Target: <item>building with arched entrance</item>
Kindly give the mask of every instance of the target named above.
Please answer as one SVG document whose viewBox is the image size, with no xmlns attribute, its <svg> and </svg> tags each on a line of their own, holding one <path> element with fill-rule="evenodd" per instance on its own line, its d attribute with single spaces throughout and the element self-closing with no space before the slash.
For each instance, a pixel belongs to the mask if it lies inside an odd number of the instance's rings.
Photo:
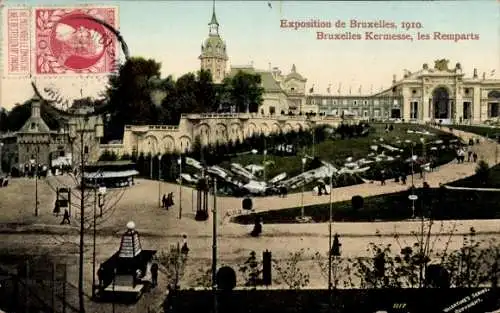
<svg viewBox="0 0 500 313">
<path fill-rule="evenodd" d="M 500 80 L 488 78 L 485 72 L 480 78 L 475 68 L 472 77 L 466 77 L 459 62 L 453 69 L 448 68 L 448 59 L 435 60 L 434 68 L 430 68 L 427 64 L 423 64 L 422 69 L 413 73 L 407 70 L 402 79 L 398 80 L 395 74 L 390 87 L 378 93 L 366 95 L 324 95 L 312 94 L 307 96 L 306 102 L 312 105 L 317 104 L 319 112 L 331 115 L 338 115 L 348 112 L 363 118 L 384 120 L 391 119 L 398 119 L 411 122 L 441 122 L 445 124 L 458 123 L 482 123 L 500 118 Z"/>
</svg>

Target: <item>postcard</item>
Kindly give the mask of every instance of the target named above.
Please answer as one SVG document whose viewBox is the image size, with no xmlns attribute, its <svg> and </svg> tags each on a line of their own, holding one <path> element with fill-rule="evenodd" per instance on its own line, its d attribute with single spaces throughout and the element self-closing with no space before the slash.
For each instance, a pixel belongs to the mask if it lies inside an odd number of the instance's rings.
<svg viewBox="0 0 500 313">
<path fill-rule="evenodd" d="M 500 165 L 499 155 L 500 133 L 500 2 L 496 1 L 104 1 L 0 0 L 0 312 L 356 312 L 441 313 L 500 312 Z"/>
</svg>

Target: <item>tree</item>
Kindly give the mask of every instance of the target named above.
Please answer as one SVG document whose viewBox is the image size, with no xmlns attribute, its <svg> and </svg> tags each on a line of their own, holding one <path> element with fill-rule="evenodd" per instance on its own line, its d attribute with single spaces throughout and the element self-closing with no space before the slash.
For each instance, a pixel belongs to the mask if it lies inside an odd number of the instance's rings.
<svg viewBox="0 0 500 313">
<path fill-rule="evenodd" d="M 106 128 L 106 137 L 113 139 L 120 139 L 123 133 L 123 128 L 125 124 L 149 124 L 157 121 L 157 117 L 156 110 L 151 100 L 151 87 L 149 83 L 152 78 L 160 76 L 160 72 L 161 64 L 152 59 L 145 59 L 141 57 L 132 57 L 125 64 L 121 65 L 117 76 L 111 76 L 107 90 L 107 95 L 112 107 L 112 113 L 110 117 L 110 121 Z"/>
<path fill-rule="evenodd" d="M 300 250 L 295 252 L 290 252 L 289 257 L 284 261 L 277 261 L 273 259 L 273 266 L 277 274 L 277 279 L 281 282 L 287 285 L 290 289 L 294 290 L 298 290 L 305 287 L 309 285 L 310 280 L 310 276 L 307 272 L 306 274 L 299 265 L 300 262 L 305 260 L 304 254 L 305 254 L 304 248 Z"/>
<path fill-rule="evenodd" d="M 158 262 L 161 266 L 160 269 L 166 277 L 167 284 L 174 290 L 180 287 L 180 281 L 183 276 L 185 271 L 186 265 L 188 259 L 187 254 L 182 253 L 179 244 L 176 246 L 171 246 L 169 251 L 161 251 L 156 257 Z M 206 280 L 201 283 L 206 284 Z"/>
<path fill-rule="evenodd" d="M 8 112 L 4 109 L 6 108 L 0 108 L 0 133 L 8 131 Z"/>
<path fill-rule="evenodd" d="M 475 170 L 475 172 L 480 182 L 480 183 L 484 185 L 488 183 L 490 174 L 490 169 L 488 163 L 483 160 L 480 160 Z"/>
<path fill-rule="evenodd" d="M 197 79 L 196 99 L 197 103 L 197 109 L 201 112 L 216 112 L 218 104 L 216 96 L 216 89 L 210 71 L 202 70 L 198 72 Z M 188 111 L 183 113 L 189 113 Z"/>
<path fill-rule="evenodd" d="M 238 112 L 246 112 L 248 111 L 253 113 L 258 112 L 258 108 L 262 103 L 263 99 L 262 98 L 263 89 L 261 86 L 261 76 L 258 74 L 251 74 L 240 71 L 232 77 L 225 79 L 223 83 L 223 90 L 227 93 L 231 103 L 233 104 Z"/>
</svg>

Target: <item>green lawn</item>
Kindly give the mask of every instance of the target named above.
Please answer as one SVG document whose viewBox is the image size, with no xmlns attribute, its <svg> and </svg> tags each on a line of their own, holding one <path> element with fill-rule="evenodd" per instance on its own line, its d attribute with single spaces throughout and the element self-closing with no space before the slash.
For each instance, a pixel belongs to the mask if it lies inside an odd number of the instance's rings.
<svg viewBox="0 0 500 313">
<path fill-rule="evenodd" d="M 421 155 L 422 147 L 420 143 L 420 138 L 424 137 L 429 140 L 441 139 L 446 142 L 457 137 L 425 126 L 409 124 L 393 124 L 394 130 L 388 133 L 384 131 L 386 124 L 372 124 L 370 132 L 368 136 L 348 139 L 329 139 L 323 142 L 316 144 L 314 149 L 315 155 L 322 160 L 330 162 L 338 166 L 342 166 L 345 162 L 346 158 L 352 156 L 355 160 L 366 157 L 370 150 L 370 146 L 374 144 L 374 140 L 379 141 L 382 137 L 385 144 L 406 149 L 401 155 L 404 157 L 410 157 L 410 149 L 408 144 L 403 141 L 408 140 L 416 142 L 415 153 Z M 287 173 L 289 178 L 301 173 L 302 169 L 301 159 L 304 154 L 312 155 L 312 142 L 310 146 L 305 147 L 295 156 L 283 156 L 267 155 L 266 161 L 272 161 L 271 165 L 268 165 L 266 173 L 268 179 L 273 177 L 283 172 Z M 263 164 L 265 157 L 261 154 L 247 154 L 234 157 L 229 161 L 220 163 L 224 167 L 229 167 L 230 163 L 238 163 L 244 166 L 251 164 Z M 442 164 L 447 163 L 455 157 L 454 151 L 446 151 L 438 155 L 438 164 Z M 428 130 L 432 133 L 437 134 L 434 136 L 428 136 L 416 134 L 408 134 L 407 129 L 414 130 Z M 401 143 L 395 143 L 399 140 Z"/>
<path fill-rule="evenodd" d="M 486 137 L 490 138 L 494 138 L 500 135 L 500 128 L 497 127 L 479 126 L 455 125 L 451 126 L 455 129 L 464 131 L 477 134 Z"/>
<path fill-rule="evenodd" d="M 425 213 L 424 216 L 438 220 L 467 219 L 491 219 L 500 218 L 500 193 L 492 192 L 460 191 L 435 188 L 425 191 L 421 189 L 415 191 L 419 198 L 415 203 L 415 216 L 421 216 L 422 209 Z M 410 191 L 395 193 L 365 198 L 363 208 L 359 210 L 352 210 L 351 201 L 338 202 L 333 204 L 333 221 L 355 222 L 398 221 L 410 219 L 412 215 L 412 202 L 408 198 Z M 301 207 L 277 210 L 258 213 L 264 224 L 296 223 L 295 218 L 300 215 Z M 311 216 L 314 222 L 327 222 L 329 218 L 329 204 L 305 206 L 305 216 Z M 242 224 L 254 224 L 255 214 L 247 215 L 236 216 L 232 221 Z"/>
</svg>

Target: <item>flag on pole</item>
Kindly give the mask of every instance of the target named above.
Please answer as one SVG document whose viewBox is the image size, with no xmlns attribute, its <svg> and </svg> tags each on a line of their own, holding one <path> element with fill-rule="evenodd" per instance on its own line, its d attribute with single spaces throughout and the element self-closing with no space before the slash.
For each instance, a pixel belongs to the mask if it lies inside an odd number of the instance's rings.
<svg viewBox="0 0 500 313">
<path fill-rule="evenodd" d="M 271 2 L 268 2 L 268 6 L 271 10 L 272 9 L 272 5 Z"/>
<path fill-rule="evenodd" d="M 331 84 L 329 84 L 327 89 L 327 93 L 330 94 L 331 90 Z"/>
<path fill-rule="evenodd" d="M 314 91 L 314 83 L 313 86 L 310 88 L 309 92 L 312 94 Z"/>
<path fill-rule="evenodd" d="M 495 72 L 495 69 L 493 69 L 492 71 L 491 69 L 490 76 L 494 76 Z"/>
</svg>

